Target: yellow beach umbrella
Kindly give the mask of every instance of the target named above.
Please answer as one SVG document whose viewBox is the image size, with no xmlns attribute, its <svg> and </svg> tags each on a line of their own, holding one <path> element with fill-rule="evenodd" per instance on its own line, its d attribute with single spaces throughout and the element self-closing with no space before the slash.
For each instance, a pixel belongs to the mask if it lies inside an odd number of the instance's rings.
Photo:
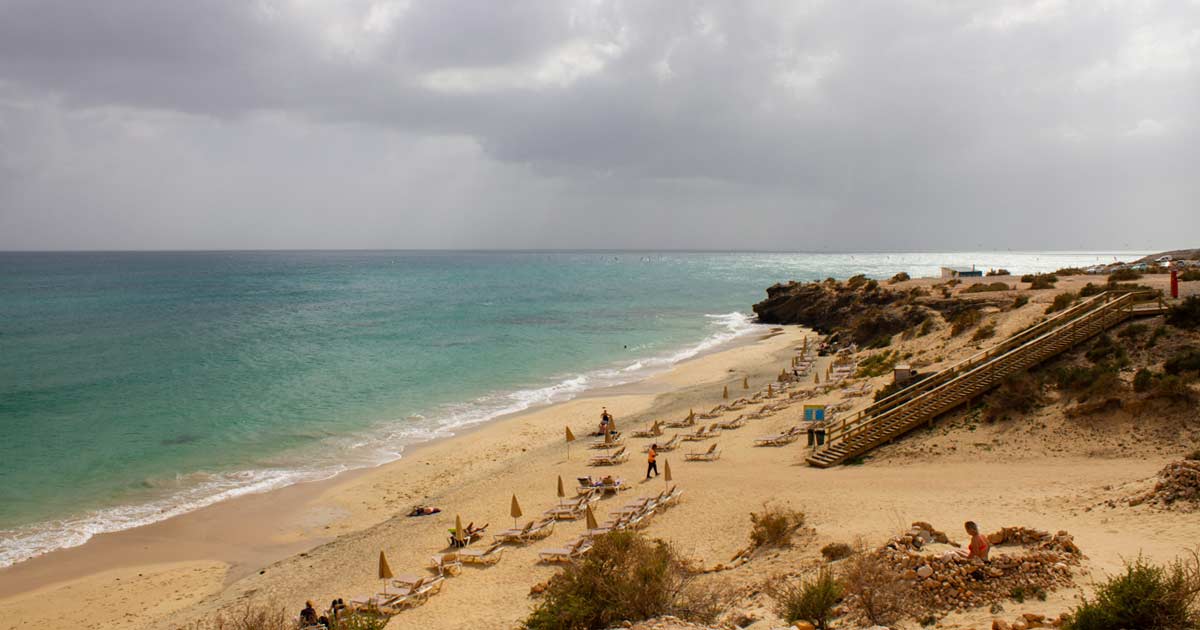
<svg viewBox="0 0 1200 630">
<path fill-rule="evenodd" d="M 514 521 L 514 529 L 517 525 L 517 521 L 523 514 L 517 498 L 515 494 L 513 494 L 510 507 L 510 514 Z"/>
<path fill-rule="evenodd" d="M 807 353 L 808 345 L 808 337 L 806 336 L 803 338 L 802 353 L 806 354 Z"/>
<path fill-rule="evenodd" d="M 744 390 L 745 389 L 749 389 L 748 377 L 744 376 L 742 385 Z"/>
<path fill-rule="evenodd" d="M 575 436 L 569 427 L 570 426 L 565 426 L 565 439 L 567 446 L 567 458 L 569 461 L 570 449 L 570 443 L 576 440 Z"/>
<path fill-rule="evenodd" d="M 456 515 L 454 536 L 454 540 L 458 542 L 459 546 L 463 546 L 465 542 L 463 534 L 463 528 L 460 515 Z"/>
<path fill-rule="evenodd" d="M 590 504 L 588 504 L 585 511 L 586 523 L 586 528 L 590 530 L 598 529 L 599 527 L 597 520 Z"/>
<path fill-rule="evenodd" d="M 384 552 L 381 550 L 378 563 L 378 579 L 383 580 L 384 581 L 383 590 L 386 594 L 387 588 L 387 580 L 393 579 L 393 574 L 388 563 Z"/>
<path fill-rule="evenodd" d="M 726 384 L 723 389 L 723 393 L 722 395 L 723 399 L 728 399 L 729 396 L 728 391 L 728 387 Z"/>
</svg>

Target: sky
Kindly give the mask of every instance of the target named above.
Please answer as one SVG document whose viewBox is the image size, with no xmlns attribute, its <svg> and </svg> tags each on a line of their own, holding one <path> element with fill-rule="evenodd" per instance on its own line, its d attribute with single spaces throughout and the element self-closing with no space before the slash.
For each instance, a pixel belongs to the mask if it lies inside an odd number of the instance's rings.
<svg viewBox="0 0 1200 630">
<path fill-rule="evenodd" d="M 1200 245 L 1200 0 L 860 1 L 420 0 L 0 0 L 0 249 L 553 248 L 827 250 L 1159 249 Z"/>
</svg>

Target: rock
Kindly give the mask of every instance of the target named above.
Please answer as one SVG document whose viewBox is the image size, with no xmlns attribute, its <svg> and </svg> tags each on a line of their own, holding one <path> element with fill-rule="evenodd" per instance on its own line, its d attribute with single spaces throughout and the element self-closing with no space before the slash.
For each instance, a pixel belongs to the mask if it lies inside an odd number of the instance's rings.
<svg viewBox="0 0 1200 630">
<path fill-rule="evenodd" d="M 736 615 L 732 621 L 734 625 L 740 628 L 743 628 L 752 624 L 758 620 L 757 616 L 750 613 L 743 612 Z"/>
<path fill-rule="evenodd" d="M 921 578 L 927 578 L 933 575 L 933 569 L 928 565 L 924 565 L 916 570 L 916 575 Z"/>
<path fill-rule="evenodd" d="M 797 621 L 794 625 L 795 630 L 816 630 L 814 625 L 808 622 L 802 621 Z"/>
<path fill-rule="evenodd" d="M 902 574 L 902 579 L 909 580 L 914 580 L 918 578 L 918 573 L 911 569 L 906 569 Z"/>
<path fill-rule="evenodd" d="M 1006 621 L 999 619 L 995 619 L 992 623 L 991 630 L 1011 630 L 1011 626 Z"/>
<path fill-rule="evenodd" d="M 1027 630 L 1027 626 L 1025 622 L 1021 621 L 1014 621 L 1010 626 L 1011 630 Z"/>
</svg>

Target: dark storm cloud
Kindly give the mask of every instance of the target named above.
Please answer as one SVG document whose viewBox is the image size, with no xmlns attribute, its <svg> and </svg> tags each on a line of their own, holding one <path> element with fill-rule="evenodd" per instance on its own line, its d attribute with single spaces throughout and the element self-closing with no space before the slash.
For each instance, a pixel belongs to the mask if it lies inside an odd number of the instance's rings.
<svg viewBox="0 0 1200 630">
<path fill-rule="evenodd" d="M 71 218 L 98 223 L 96 246 L 474 246 L 755 247 L 910 248 L 1167 246 L 1200 230 L 1194 207 L 1200 188 L 1188 167 L 1200 159 L 1193 113 L 1200 104 L 1200 4 L 1054 1 L 957 3 L 835 2 L 422 2 L 69 2 L 0 0 L 0 181 L 0 247 L 88 246 L 87 238 L 55 241 L 55 225 Z M 278 189 L 298 179 L 305 194 L 290 195 Z M 1130 216 L 1156 216 L 1160 221 L 1128 222 Z M 803 243 L 791 235 L 814 231 Z"/>
</svg>

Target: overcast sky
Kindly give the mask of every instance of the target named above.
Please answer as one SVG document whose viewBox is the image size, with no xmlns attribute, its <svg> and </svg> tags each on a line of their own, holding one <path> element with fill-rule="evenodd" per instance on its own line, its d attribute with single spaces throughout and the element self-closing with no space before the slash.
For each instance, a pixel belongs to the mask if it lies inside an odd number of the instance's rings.
<svg viewBox="0 0 1200 630">
<path fill-rule="evenodd" d="M 733 2 L 418 0 L 0 0 L 0 249 L 353 248 L 678 248 L 824 250 L 1169 248 L 1200 243 L 1200 1 L 823 1 Z"/>
</svg>

